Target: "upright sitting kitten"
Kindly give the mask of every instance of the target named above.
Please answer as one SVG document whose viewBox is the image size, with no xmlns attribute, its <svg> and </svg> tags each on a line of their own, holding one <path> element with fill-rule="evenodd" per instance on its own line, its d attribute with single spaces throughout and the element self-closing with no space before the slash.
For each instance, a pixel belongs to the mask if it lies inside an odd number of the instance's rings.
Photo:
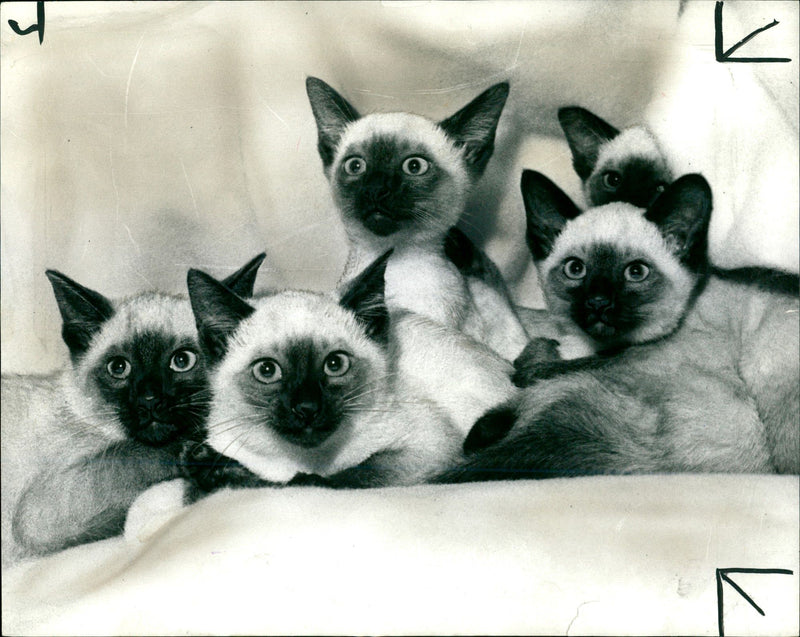
<svg viewBox="0 0 800 637">
<path fill-rule="evenodd" d="M 508 94 L 508 83 L 494 85 L 452 116 L 438 123 L 410 113 L 374 113 L 362 117 L 343 97 L 323 81 L 313 77 L 307 79 L 307 92 L 317 125 L 319 153 L 350 242 L 350 252 L 342 279 L 345 283 L 386 250 L 395 248 L 386 273 L 386 296 L 390 310 L 403 309 L 425 316 L 446 326 L 462 329 L 511 361 L 528 341 L 496 266 L 474 248 L 462 232 L 452 229 L 463 213 L 470 188 L 482 174 L 493 152 L 496 127 Z M 466 248 L 472 255 L 460 254 Z"/>
<path fill-rule="evenodd" d="M 5 566 L 21 556 L 41 554 L 120 533 L 126 510 L 137 494 L 152 484 L 177 475 L 176 454 L 183 439 L 201 437 L 208 406 L 206 367 L 196 342 L 196 332 L 188 298 L 147 292 L 121 301 L 112 301 L 55 271 L 47 271 L 63 320 L 62 336 L 70 351 L 72 366 L 62 373 L 44 377 L 4 376 L 2 380 L 2 468 L 3 562 Z M 265 255 L 260 255 L 225 280 L 226 285 L 248 297 L 252 292 L 257 270 Z"/>
<path fill-rule="evenodd" d="M 558 118 L 572 153 L 574 169 L 582 181 L 585 198 L 589 206 L 597 206 L 616 201 L 627 202 L 639 208 L 647 208 L 674 178 L 662 152 L 652 134 L 643 127 L 633 127 L 620 131 L 582 107 L 564 107 L 558 110 Z"/>
<path fill-rule="evenodd" d="M 597 265 L 622 273 L 617 284 L 644 283 L 644 310 L 628 331 L 640 344 L 612 357 L 587 358 L 555 375 L 536 361 L 521 361 L 514 380 L 527 388 L 519 398 L 479 419 L 464 446 L 476 450 L 506 435 L 504 439 L 473 454 L 463 465 L 439 478 L 444 481 L 566 476 L 585 474 L 695 471 L 800 473 L 800 313 L 800 284 L 796 275 L 754 268 L 726 271 L 712 267 L 706 260 L 707 227 L 711 209 L 711 190 L 700 175 L 687 175 L 674 182 L 644 213 L 628 204 L 611 204 L 590 210 L 564 225 L 549 251 L 558 261 L 550 271 L 567 290 L 572 277 Z M 547 187 L 536 196 L 549 197 L 552 219 L 572 215 L 564 196 Z M 640 264 L 633 269 L 635 282 L 624 280 L 632 262 Z M 585 259 L 582 268 L 569 261 L 575 258 Z"/>
<path fill-rule="evenodd" d="M 384 272 L 388 256 L 383 256 L 355 278 L 338 301 L 322 294 L 287 290 L 248 303 L 200 271 L 189 271 L 188 286 L 202 347 L 212 369 L 210 379 L 214 396 L 207 424 L 207 443 L 217 453 L 190 453 L 188 461 L 193 476 L 203 491 L 232 483 L 240 486 L 297 483 L 310 476 L 330 486 L 358 487 L 416 483 L 443 469 L 459 455 L 462 437 L 436 406 L 418 398 L 408 389 L 402 374 L 397 374 L 389 354 L 389 315 L 384 302 Z"/>
</svg>

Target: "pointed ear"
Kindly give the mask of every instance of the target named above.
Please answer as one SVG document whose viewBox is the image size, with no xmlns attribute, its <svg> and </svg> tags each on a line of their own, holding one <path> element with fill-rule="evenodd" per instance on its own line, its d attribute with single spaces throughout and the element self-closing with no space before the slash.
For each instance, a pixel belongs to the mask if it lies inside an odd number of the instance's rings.
<svg viewBox="0 0 800 637">
<path fill-rule="evenodd" d="M 384 345 L 388 343 L 389 329 L 389 316 L 385 301 L 385 282 L 384 278 L 387 262 L 393 250 L 389 250 L 371 264 L 351 282 L 340 298 L 340 305 L 354 313 L 358 321 L 365 327 L 368 336 Z"/>
<path fill-rule="evenodd" d="M 439 123 L 449 137 L 460 147 L 464 147 L 464 157 L 468 168 L 474 179 L 482 174 L 494 150 L 494 141 L 497 125 L 509 93 L 509 83 L 503 82 L 489 88 L 456 113 Z"/>
<path fill-rule="evenodd" d="M 529 248 L 535 261 L 543 260 L 550 254 L 555 240 L 568 220 L 576 217 L 582 212 L 561 189 L 541 173 L 524 169 L 521 180 L 521 190 L 526 213 L 526 237 Z"/>
<path fill-rule="evenodd" d="M 558 118 L 572 153 L 574 170 L 584 182 L 594 170 L 599 154 L 600 147 L 618 135 L 619 131 L 603 120 L 584 108 L 573 106 L 559 109 Z"/>
<path fill-rule="evenodd" d="M 104 296 L 79 284 L 57 271 L 47 269 L 45 273 L 52 286 L 63 322 L 62 329 L 62 337 L 69 349 L 71 358 L 73 362 L 86 352 L 93 337 L 100 329 L 104 322 L 113 316 L 114 310 L 112 303 Z"/>
<path fill-rule="evenodd" d="M 221 281 L 228 288 L 239 296 L 245 298 L 252 297 L 256 278 L 259 267 L 266 257 L 266 253 L 261 253 L 255 257 L 241 268 Z"/>
<path fill-rule="evenodd" d="M 359 114 L 343 97 L 324 81 L 314 77 L 307 77 L 306 82 L 306 90 L 317 126 L 318 132 L 318 150 L 326 171 L 330 168 L 342 133 L 346 125 L 360 118 Z"/>
<path fill-rule="evenodd" d="M 254 308 L 240 298 L 226 286 L 202 271 L 190 269 L 187 276 L 189 295 L 197 327 L 200 346 L 212 362 L 217 363 L 226 353 L 228 339 L 242 321 L 254 312 Z"/>
<path fill-rule="evenodd" d="M 712 191 L 706 179 L 701 174 L 687 174 L 674 181 L 656 200 L 645 213 L 645 218 L 659 226 L 660 231 L 677 257 L 686 265 L 692 269 L 701 269 L 707 262 L 707 238 L 712 208 Z"/>
</svg>

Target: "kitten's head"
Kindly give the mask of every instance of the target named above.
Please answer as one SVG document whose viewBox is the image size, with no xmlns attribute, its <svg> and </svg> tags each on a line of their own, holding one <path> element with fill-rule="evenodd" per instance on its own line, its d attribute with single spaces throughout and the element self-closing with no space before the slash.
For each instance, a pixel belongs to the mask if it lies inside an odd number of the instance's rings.
<svg viewBox="0 0 800 637">
<path fill-rule="evenodd" d="M 583 182 L 584 193 L 589 206 L 597 206 L 616 201 L 626 202 L 640 208 L 647 208 L 672 180 L 672 175 L 665 158 L 655 139 L 649 131 L 640 127 L 633 127 L 620 131 L 589 111 L 580 107 L 565 107 L 558 110 L 558 117 L 572 153 L 574 169 Z"/>
<path fill-rule="evenodd" d="M 214 405 L 207 425 L 209 444 L 222 453 L 237 460 L 264 478 L 277 480 L 295 475 L 281 476 L 274 463 L 325 459 L 332 457 L 353 438 L 353 416 L 376 405 L 387 382 L 388 314 L 383 297 L 386 254 L 356 278 L 339 301 L 318 293 L 298 291 L 282 291 L 248 303 L 200 271 L 189 271 L 188 285 L 201 345 L 212 367 Z"/>
<path fill-rule="evenodd" d="M 452 116 L 438 123 L 421 116 L 405 113 L 378 113 L 362 116 L 334 89 L 321 80 L 309 76 L 305 84 L 318 130 L 318 149 L 338 207 L 349 232 L 395 238 L 405 235 L 424 238 L 441 237 L 456 223 L 463 211 L 469 187 L 482 173 L 493 152 L 496 128 L 510 88 L 506 82 L 494 85 Z"/>
<path fill-rule="evenodd" d="M 63 321 L 62 336 L 69 349 L 73 368 L 73 384 L 77 388 L 75 406 L 87 419 L 146 444 L 158 446 L 198 432 L 208 411 L 206 367 L 199 349 L 190 305 L 187 298 L 156 293 L 145 293 L 115 302 L 59 273 L 49 269 L 46 273 L 53 288 Z M 252 294 L 256 272 L 265 255 L 260 255 L 225 280 L 225 284 L 247 296 Z"/>
<path fill-rule="evenodd" d="M 667 335 L 677 328 L 707 268 L 707 236 L 712 204 L 711 190 L 703 177 L 696 174 L 683 176 L 670 185 L 645 212 L 627 203 L 617 202 L 590 209 L 582 213 L 562 190 L 542 174 L 527 170 L 523 172 L 521 185 L 527 220 L 527 239 L 550 311 L 570 320 L 597 342 L 601 349 L 645 342 Z"/>
</svg>

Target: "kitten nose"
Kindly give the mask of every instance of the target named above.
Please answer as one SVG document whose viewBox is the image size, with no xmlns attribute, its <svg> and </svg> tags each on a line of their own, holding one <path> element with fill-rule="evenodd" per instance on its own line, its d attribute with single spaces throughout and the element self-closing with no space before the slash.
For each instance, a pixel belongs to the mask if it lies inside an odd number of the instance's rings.
<svg viewBox="0 0 800 637">
<path fill-rule="evenodd" d="M 596 311 L 602 310 L 607 308 L 612 305 L 611 299 L 607 296 L 603 295 L 596 295 L 598 296 L 591 297 L 586 300 L 586 306 L 590 309 Z"/>
<path fill-rule="evenodd" d="M 293 413 L 302 420 L 307 423 L 319 412 L 319 402 L 312 400 L 305 400 L 293 406 L 292 409 Z"/>
</svg>

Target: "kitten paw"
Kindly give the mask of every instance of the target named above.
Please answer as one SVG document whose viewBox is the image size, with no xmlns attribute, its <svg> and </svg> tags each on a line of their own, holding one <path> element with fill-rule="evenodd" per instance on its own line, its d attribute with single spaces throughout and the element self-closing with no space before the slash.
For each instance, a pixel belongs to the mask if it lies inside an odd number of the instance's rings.
<svg viewBox="0 0 800 637">
<path fill-rule="evenodd" d="M 514 362 L 515 367 L 547 361 L 560 360 L 559 350 L 560 342 L 549 338 L 535 337 L 530 340 L 519 355 Z"/>
<path fill-rule="evenodd" d="M 183 508 L 188 484 L 184 479 L 180 478 L 159 483 L 151 487 L 138 496 L 129 509 L 124 526 L 124 539 L 131 544 L 144 543 L 150 538 Z"/>
<path fill-rule="evenodd" d="M 260 479 L 237 461 L 220 453 L 205 443 L 186 442 L 180 454 L 180 468 L 182 476 L 192 483 L 193 487 L 186 501 L 194 501 L 202 497 L 196 492 L 210 493 L 224 487 L 251 487 L 266 486 L 268 483 Z"/>
<path fill-rule="evenodd" d="M 482 416 L 475 424 L 468 434 L 463 445 L 464 452 L 468 454 L 484 448 L 502 439 L 511 429 L 516 421 L 516 412 L 513 407 L 503 406 L 491 410 Z"/>
</svg>

